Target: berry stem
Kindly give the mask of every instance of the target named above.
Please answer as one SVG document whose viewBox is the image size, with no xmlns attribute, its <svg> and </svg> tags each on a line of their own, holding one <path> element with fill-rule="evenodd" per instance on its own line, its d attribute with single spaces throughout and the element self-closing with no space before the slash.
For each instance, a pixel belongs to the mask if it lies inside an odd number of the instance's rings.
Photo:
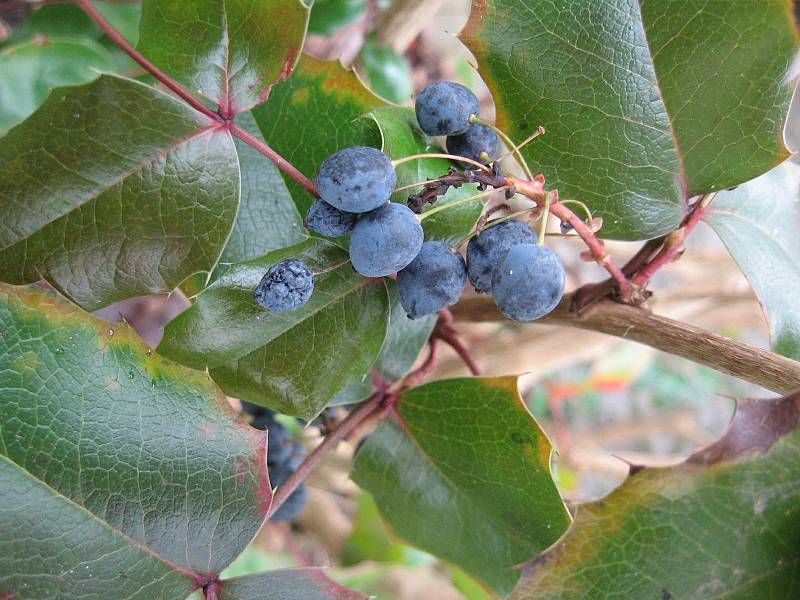
<svg viewBox="0 0 800 600">
<path fill-rule="evenodd" d="M 417 216 L 418 220 L 421 221 L 437 213 L 474 200 L 487 197 L 498 191 L 502 191 L 508 189 L 507 187 L 502 188 L 490 189 L 470 196 L 443 204 L 441 204 Z"/>
<path fill-rule="evenodd" d="M 545 240 L 548 217 L 551 204 L 551 192 L 545 192 L 545 196 L 543 210 L 539 225 L 538 242 L 540 246 L 544 245 Z"/>
<path fill-rule="evenodd" d="M 325 457 L 335 448 L 339 441 L 345 438 L 367 419 L 382 409 L 386 394 L 384 390 L 379 390 L 374 393 L 350 413 L 305 459 L 298 468 L 276 491 L 267 518 L 273 515 Z"/>
<path fill-rule="evenodd" d="M 583 209 L 587 216 L 586 220 L 587 224 L 593 220 L 593 216 L 590 210 L 586 204 L 578 200 L 572 199 L 566 200 L 560 200 L 561 204 L 564 205 L 574 204 L 579 206 Z"/>
<path fill-rule="evenodd" d="M 443 153 L 421 153 L 400 158 L 392 161 L 392 165 L 396 167 L 397 166 L 410 161 L 428 158 L 443 158 L 467 163 L 477 167 L 486 172 L 491 172 L 491 169 L 487 166 L 477 161 L 465 157 Z"/>
<path fill-rule="evenodd" d="M 519 148 L 504 131 L 488 122 L 475 115 L 470 116 L 470 122 L 479 124 L 487 127 L 495 131 L 504 141 L 512 151 L 523 170 L 527 178 L 532 181 L 534 178 L 532 173 Z"/>
<path fill-rule="evenodd" d="M 459 356 L 474 376 L 478 376 L 482 375 L 482 370 L 472 356 L 469 350 L 462 341 L 460 337 L 452 326 L 452 315 L 448 309 L 444 309 L 443 313 L 446 315 L 446 319 L 440 319 L 434 332 L 434 335 L 449 345 Z"/>
<path fill-rule="evenodd" d="M 543 126 L 539 126 L 536 131 L 522 142 L 516 146 L 516 150 L 519 151 L 525 146 L 532 141 L 546 132 L 545 128 Z M 494 160 L 497 162 L 500 162 L 515 153 L 513 148 L 504 154 Z"/>
</svg>

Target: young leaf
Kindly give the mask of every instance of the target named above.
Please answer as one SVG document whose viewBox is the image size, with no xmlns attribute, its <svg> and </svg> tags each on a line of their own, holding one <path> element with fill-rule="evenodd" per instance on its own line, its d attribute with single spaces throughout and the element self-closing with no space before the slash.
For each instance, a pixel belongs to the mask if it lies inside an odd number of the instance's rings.
<svg viewBox="0 0 800 600">
<path fill-rule="evenodd" d="M 113 70 L 114 64 L 112 57 L 102 46 L 90 40 L 50 39 L 45 43 L 32 41 L 5 48 L 0 53 L 0 72 L 4 73 L 0 81 L 0 135 L 4 134 L 12 127 L 21 122 L 36 110 L 54 87 L 89 83 L 98 77 L 98 70 Z"/>
<path fill-rule="evenodd" d="M 413 94 L 413 86 L 411 68 L 406 58 L 390 46 L 381 46 L 372 35 L 363 45 L 360 55 L 360 59 L 371 88 L 379 95 L 394 103 L 404 103 L 409 101 Z"/>
<path fill-rule="evenodd" d="M 515 377 L 496 378 L 463 378 L 430 383 L 404 393 L 396 406 L 396 420 L 384 422 L 376 432 L 367 438 L 357 455 L 352 478 L 374 496 L 380 511 L 396 533 L 409 542 L 465 569 L 501 593 L 510 593 L 520 574 L 512 567 L 556 541 L 571 521 L 550 474 L 551 445 L 521 400 Z"/>
<path fill-rule="evenodd" d="M 244 576 L 220 582 L 219 600 L 368 600 L 368 597 L 340 585 L 327 577 L 321 568 L 298 568 L 278 570 Z"/>
<path fill-rule="evenodd" d="M 112 325 L 91 316 L 44 290 L 17 288 L 0 284 L 0 549 L 0 593 L 12 598 L 81 598 L 103 600 L 124 596 L 144 600 L 157 598 L 181 600 L 232 562 L 257 532 L 271 503 L 271 490 L 267 474 L 265 437 L 236 419 L 225 398 L 207 376 L 173 364 L 152 353 L 127 326 Z"/>
<path fill-rule="evenodd" d="M 321 164 L 329 155 L 342 148 L 357 145 L 380 147 L 380 137 L 370 122 L 358 118 L 364 113 L 385 103 L 369 91 L 352 71 L 346 70 L 336 61 L 324 62 L 303 54 L 292 77 L 274 88 L 270 96 L 270 101 L 254 110 L 253 114 L 264 137 L 274 149 L 309 177 L 315 177 Z M 293 180 L 285 176 L 285 180 L 298 208 L 303 215 L 315 199 Z"/>
<path fill-rule="evenodd" d="M 343 27 L 351 23 L 363 15 L 367 7 L 367 0 L 315 0 L 312 7 L 308 29 L 309 33 L 331 36 Z"/>
<path fill-rule="evenodd" d="M 250 109 L 266 100 L 272 86 L 291 75 L 303 44 L 310 9 L 299 0 L 228 0 L 224 1 L 184 0 L 177 2 L 165 2 L 158 0 L 143 0 L 139 50 L 163 70 L 186 85 L 189 89 L 220 105 L 223 113 L 231 116 Z"/>
<path fill-rule="evenodd" d="M 541 3 L 528 0 L 476 0 L 462 38 L 475 55 L 497 106 L 497 123 L 518 142 L 544 124 L 547 134 L 523 150 L 527 160 L 545 175 L 550 186 L 560 188 L 562 198 L 583 199 L 604 222 L 601 236 L 622 239 L 640 239 L 658 236 L 675 228 L 681 219 L 681 201 L 689 196 L 730 187 L 762 174 L 788 156 L 781 134 L 791 96 L 786 76 L 796 51 L 797 31 L 787 3 L 741 0 L 735 2 L 668 0 L 624 0 L 610 4 L 576 1 Z"/>
<path fill-rule="evenodd" d="M 800 395 L 779 399 L 747 401 L 740 404 L 728 432 L 718 442 L 692 455 L 686 462 L 673 467 L 636 469 L 620 487 L 603 499 L 578 506 L 574 524 L 557 544 L 529 563 L 524 579 L 511 597 L 515 600 L 612 598 L 787 598 L 797 598 L 800 564 L 800 432 L 797 428 Z"/>
<path fill-rule="evenodd" d="M 192 273 L 212 270 L 227 240 L 234 221 L 239 199 L 239 169 L 232 137 L 201 114 L 161 92 L 129 79 L 106 75 L 84 86 L 56 90 L 35 114 L 9 132 L 0 145 L 0 280 L 15 284 L 30 283 L 43 277 L 81 306 L 93 310 L 129 297 L 171 290 Z"/>
<path fill-rule="evenodd" d="M 735 189 L 719 194 L 707 209 L 704 219 L 720 237 L 754 288 L 769 322 L 773 348 L 779 353 L 800 360 L 800 242 L 797 228 L 800 221 L 800 165 L 793 161 L 788 161 L 766 174 Z"/>
<path fill-rule="evenodd" d="M 158 352 L 179 362 L 198 369 L 209 368 L 211 376 L 229 395 L 273 408 L 283 413 L 311 419 L 353 378 L 365 375 L 375 361 L 386 334 L 388 310 L 388 297 L 382 279 L 365 279 L 354 272 L 345 251 L 331 243 L 312 238 L 300 244 L 255 259 L 231 265 L 220 277 L 196 297 L 194 305 L 167 326 Z M 306 262 L 315 274 L 314 291 L 308 303 L 292 311 L 274 314 L 258 306 L 253 299 L 253 291 L 270 266 L 286 258 L 297 258 Z"/>
<path fill-rule="evenodd" d="M 383 151 L 392 158 L 396 159 L 422 153 L 439 153 L 447 152 L 438 146 L 419 129 L 413 109 L 394 107 L 382 107 L 372 111 L 367 115 L 376 122 L 383 138 Z M 454 244 L 461 240 L 472 228 L 482 212 L 483 204 L 480 200 L 476 199 L 433 215 L 422 221 L 426 240 L 435 239 Z M 427 158 L 400 164 L 397 168 L 397 187 L 445 176 L 453 165 L 449 160 L 440 158 Z M 428 209 L 477 194 L 476 185 L 469 184 L 458 188 L 451 188 L 446 195 L 439 197 L 434 205 Z M 421 187 L 395 193 L 392 198 L 393 202 L 406 203 L 409 196 L 421 190 Z"/>
</svg>

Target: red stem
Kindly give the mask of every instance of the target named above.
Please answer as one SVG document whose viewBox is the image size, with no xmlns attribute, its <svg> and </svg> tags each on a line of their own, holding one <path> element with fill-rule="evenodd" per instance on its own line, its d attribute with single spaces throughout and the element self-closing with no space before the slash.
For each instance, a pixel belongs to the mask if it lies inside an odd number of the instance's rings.
<svg viewBox="0 0 800 600">
<path fill-rule="evenodd" d="M 429 353 L 426 359 L 420 367 L 410 373 L 404 378 L 399 387 L 402 389 L 407 389 L 415 387 L 423 383 L 435 368 L 438 362 L 439 348 L 440 338 L 434 333 L 429 340 Z"/>
<path fill-rule="evenodd" d="M 584 242 L 597 262 L 606 269 L 611 276 L 617 283 L 624 298 L 629 297 L 632 293 L 632 287 L 626 276 L 606 252 L 602 243 L 579 217 L 565 205 L 558 202 L 557 189 L 547 192 L 556 197 L 550 206 L 549 212 L 561 220 L 569 223 Z M 545 193 L 535 183 L 513 177 L 507 177 L 508 181 L 514 185 L 518 191 L 541 206 L 545 204 Z"/>
<path fill-rule="evenodd" d="M 89 0 L 76 0 L 77 4 L 92 18 L 108 37 L 146 70 L 173 92 L 195 109 L 216 121 L 222 122 L 221 117 L 206 106 L 181 85 L 153 64 L 132 46 L 105 18 L 92 4 Z"/>
<path fill-rule="evenodd" d="M 314 196 L 319 198 L 319 193 L 315 184 L 288 161 L 266 144 L 235 123 L 231 123 L 229 127 L 231 133 L 261 153 L 273 162 L 277 166 Z"/>
<path fill-rule="evenodd" d="M 469 350 L 463 343 L 454 329 L 448 326 L 439 329 L 437 336 L 450 346 L 459 356 L 469 369 L 472 374 L 476 376 L 482 375 L 482 370 L 472 356 Z"/>
<path fill-rule="evenodd" d="M 313 469 L 334 449 L 338 442 L 345 438 L 369 417 L 380 410 L 386 397 L 383 390 L 374 393 L 347 416 L 306 458 L 296 471 L 276 490 L 268 517 L 272 516 L 308 476 Z"/>
<path fill-rule="evenodd" d="M 219 581 L 220 580 L 216 579 L 203 586 L 203 592 L 206 600 L 219 600 L 220 597 L 219 592 Z"/>
<path fill-rule="evenodd" d="M 268 158 L 280 169 L 315 196 L 319 196 L 316 186 L 296 168 L 268 145 L 247 132 L 236 124 L 230 118 L 226 118 L 204 105 L 201 101 L 180 84 L 153 64 L 129 43 L 103 16 L 88 0 L 75 0 L 80 6 L 97 24 L 110 39 L 165 86 L 195 109 L 218 123 L 225 125 L 230 132 Z"/>
</svg>

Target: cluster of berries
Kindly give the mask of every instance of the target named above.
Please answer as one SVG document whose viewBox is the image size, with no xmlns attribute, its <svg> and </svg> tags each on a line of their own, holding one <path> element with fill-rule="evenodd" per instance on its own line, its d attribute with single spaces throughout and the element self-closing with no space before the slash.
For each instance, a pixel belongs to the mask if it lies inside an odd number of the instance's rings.
<svg viewBox="0 0 800 600">
<path fill-rule="evenodd" d="M 316 181 L 321 197 L 310 208 L 305 219 L 306 227 L 324 236 L 335 237 L 350 234 L 349 254 L 354 269 L 365 277 L 380 277 L 397 273 L 398 295 L 410 318 L 433 314 L 455 303 L 462 294 L 468 277 L 478 292 L 491 292 L 504 315 L 514 320 L 534 320 L 553 310 L 564 294 L 565 274 L 561 262 L 553 252 L 538 245 L 535 234 L 527 224 L 519 221 L 507 221 L 491 224 L 469 242 L 466 261 L 446 243 L 438 241 L 425 242 L 419 217 L 408 206 L 389 201 L 398 179 L 391 159 L 377 149 L 366 147 L 349 147 L 334 153 L 322 163 Z M 497 151 L 498 139 L 494 130 L 479 123 L 479 104 L 475 95 L 465 87 L 452 82 L 440 81 L 427 86 L 418 96 L 415 107 L 419 127 L 430 136 L 447 136 L 446 145 L 451 154 L 488 164 Z M 291 310 L 307 302 L 313 290 L 313 274 L 304 262 L 289 258 L 271 267 L 255 291 L 255 302 L 272 311 Z"/>
<path fill-rule="evenodd" d="M 303 446 L 295 442 L 293 436 L 282 424 L 275 420 L 276 413 L 270 409 L 247 402 L 242 400 L 242 411 L 250 417 L 250 425 L 261 430 L 268 430 L 267 466 L 271 485 L 277 487 L 283 484 L 298 468 L 305 458 L 306 452 Z M 292 521 L 302 511 L 308 499 L 307 487 L 302 483 L 286 500 L 270 518 L 274 521 Z"/>
</svg>

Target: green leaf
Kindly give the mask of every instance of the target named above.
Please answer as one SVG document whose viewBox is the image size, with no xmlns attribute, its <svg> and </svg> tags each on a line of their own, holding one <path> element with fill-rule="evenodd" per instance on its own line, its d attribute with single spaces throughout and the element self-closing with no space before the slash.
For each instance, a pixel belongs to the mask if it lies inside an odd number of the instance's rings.
<svg viewBox="0 0 800 600">
<path fill-rule="evenodd" d="M 672 467 L 635 469 L 624 483 L 605 498 L 579 506 L 571 529 L 557 544 L 529 563 L 524 580 L 512 596 L 513 600 L 623 598 L 690 598 L 694 600 L 727 598 L 794 599 L 800 586 L 800 455 L 800 432 L 797 428 L 800 402 L 797 395 L 782 399 L 747 401 L 740 403 L 728 433 L 716 443 L 693 454 L 686 462 Z"/>
<path fill-rule="evenodd" d="M 45 42 L 32 41 L 4 48 L 0 53 L 0 72 L 4 73 L 0 81 L 0 135 L 4 134 L 12 127 L 21 122 L 36 110 L 54 87 L 89 83 L 100 75 L 96 70 L 113 70 L 114 64 L 112 57 L 101 45 L 89 40 L 52 39 Z"/>
<path fill-rule="evenodd" d="M 129 297 L 171 290 L 192 273 L 212 270 L 227 240 L 235 218 L 239 197 L 239 170 L 232 137 L 207 118 L 169 96 L 137 82 L 113 76 L 103 76 L 88 85 L 55 91 L 35 114 L 8 133 L 0 147 L 0 280 L 17 284 L 33 282 L 43 277 L 80 305 L 93 310 Z"/>
<path fill-rule="evenodd" d="M 788 161 L 766 174 L 735 189 L 719 194 L 707 209 L 704 219 L 720 237 L 755 290 L 769 322 L 773 348 L 779 353 L 800 360 L 800 248 L 798 228 L 800 221 L 800 165 L 793 161 Z"/>
<path fill-rule="evenodd" d="M 372 36 L 363 46 L 360 55 L 360 59 L 371 88 L 380 96 L 394 103 L 405 103 L 412 97 L 413 87 L 411 69 L 408 61 L 391 47 L 387 46 L 380 46 Z"/>
<path fill-rule="evenodd" d="M 497 124 L 519 142 L 543 124 L 548 133 L 523 150 L 533 169 L 543 171 L 550 186 L 559 188 L 562 197 L 584 200 L 597 216 L 604 217 L 603 237 L 626 239 L 652 238 L 674 229 L 682 218 L 682 199 L 735 185 L 760 175 L 788 156 L 781 135 L 791 95 L 786 78 L 796 50 L 797 33 L 788 4 L 780 1 L 742 0 L 727 2 L 716 0 L 622 0 L 611 4 L 573 0 L 542 3 L 531 0 L 475 0 L 469 22 L 461 36 L 475 56 L 497 106 Z"/>
<path fill-rule="evenodd" d="M 342 586 L 328 578 L 322 568 L 298 568 L 278 570 L 235 578 L 221 582 L 219 600 L 368 600 L 368 597 Z"/>
<path fill-rule="evenodd" d="M 388 563 L 404 564 L 406 557 L 406 546 L 392 541 L 375 503 L 369 494 L 361 492 L 356 499 L 357 510 L 353 523 L 353 530 L 342 547 L 340 559 L 343 566 L 354 565 L 366 560 Z"/>
<path fill-rule="evenodd" d="M 357 145 L 380 147 L 380 137 L 370 122 L 359 118 L 364 113 L 385 103 L 369 91 L 352 71 L 346 70 L 336 61 L 326 62 L 317 60 L 308 55 L 303 55 L 292 77 L 273 88 L 269 102 L 255 109 L 253 113 L 264 137 L 271 147 L 309 177 L 314 178 L 321 164 L 329 155 L 342 148 Z M 306 190 L 289 177 L 283 176 L 301 214 L 305 214 L 314 199 Z"/>
<path fill-rule="evenodd" d="M 308 29 L 309 33 L 331 36 L 338 30 L 356 20 L 364 14 L 367 6 L 367 0 L 315 0 L 312 7 Z"/>
<path fill-rule="evenodd" d="M 419 129 L 413 109 L 394 107 L 383 107 L 372 111 L 367 115 L 376 122 L 383 138 L 382 150 L 393 159 L 424 153 L 440 153 L 444 151 Z M 454 244 L 460 241 L 472 228 L 483 210 L 483 203 L 479 200 L 473 200 L 440 212 L 422 221 L 426 240 L 435 239 Z M 435 158 L 426 158 L 397 165 L 397 187 L 403 186 L 436 178 L 446 174 L 453 163 L 447 159 Z M 428 209 L 471 196 L 477 193 L 475 185 L 469 184 L 456 189 L 452 187 L 445 196 L 439 197 L 433 206 L 429 205 Z M 409 195 L 418 192 L 419 188 L 394 193 L 392 198 L 393 202 L 406 203 Z"/>
<path fill-rule="evenodd" d="M 46 291 L 0 285 L 0 550 L 0 589 L 7 597 L 107 599 L 125 597 L 147 600 L 154 598 L 180 600 L 234 560 L 256 534 L 272 501 L 267 473 L 265 437 L 242 423 L 206 375 L 173 364 L 152 353 L 127 325 L 109 325 Z"/>
<path fill-rule="evenodd" d="M 388 310 L 388 297 L 382 279 L 365 279 L 354 272 L 345 251 L 331 243 L 312 238 L 298 245 L 273 252 L 253 260 L 234 264 L 196 298 L 194 305 L 167 326 L 159 350 L 164 355 L 196 369 L 209 368 L 211 376 L 228 395 L 273 408 L 283 413 L 309 419 L 315 417 L 352 379 L 365 375 L 375 361 L 386 334 Z M 286 258 L 300 258 L 316 273 L 314 293 L 308 303 L 291 312 L 271 313 L 254 304 L 253 291 L 270 266 Z"/>
<path fill-rule="evenodd" d="M 101 36 L 101 31 L 84 11 L 75 4 L 66 4 L 55 3 L 44 5 L 30 14 L 20 26 L 14 29 L 2 44 L 14 44 L 28 40 L 34 36 L 55 37 L 84 38 L 96 40 Z"/>
<path fill-rule="evenodd" d="M 242 193 L 239 211 L 233 230 L 220 260 L 226 263 L 238 262 L 251 259 L 271 251 L 300 243 L 307 237 L 302 221 L 277 167 L 249 145 L 237 139 L 235 143 L 240 165 Z M 262 139 L 251 113 L 243 113 L 237 120 L 240 125 L 256 137 Z"/>
<path fill-rule="evenodd" d="M 550 475 L 551 444 L 521 401 L 515 377 L 496 378 L 463 378 L 430 383 L 403 393 L 396 407 L 397 421 L 387 421 L 365 441 L 356 458 L 352 479 L 371 493 L 388 524 L 403 539 L 465 569 L 501 593 L 509 593 L 520 575 L 512 567 L 555 542 L 568 526 L 570 518 Z"/>
<path fill-rule="evenodd" d="M 143 0 L 139 50 L 157 65 L 197 93 L 220 105 L 224 114 L 235 115 L 264 102 L 274 84 L 290 76 L 299 56 L 304 39 L 310 9 L 299 0 L 228 0 L 224 2 L 203 0 L 182 0 L 178 2 L 165 2 L 158 0 Z"/>
</svg>

